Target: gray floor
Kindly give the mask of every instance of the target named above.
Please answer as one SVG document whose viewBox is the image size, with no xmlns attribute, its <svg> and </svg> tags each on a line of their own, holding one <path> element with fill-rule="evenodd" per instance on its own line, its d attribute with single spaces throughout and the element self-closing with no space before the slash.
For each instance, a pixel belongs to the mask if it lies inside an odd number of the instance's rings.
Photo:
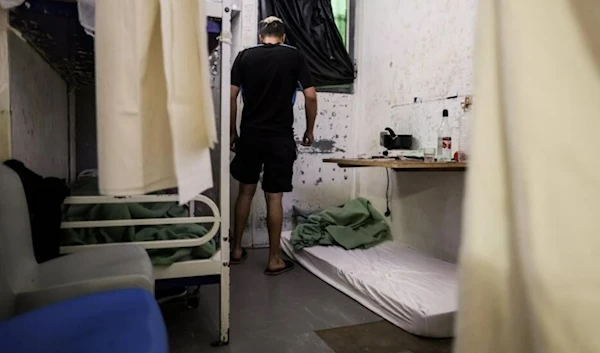
<svg viewBox="0 0 600 353">
<path fill-rule="evenodd" d="M 347 326 L 378 321 L 380 318 L 340 292 L 331 287 L 299 266 L 289 273 L 276 277 L 268 277 L 262 274 L 267 256 L 266 250 L 252 250 L 243 264 L 232 267 L 231 318 L 230 346 L 211 349 L 210 344 L 218 335 L 217 329 L 218 315 L 218 286 L 206 286 L 201 289 L 201 301 L 199 309 L 187 309 L 183 301 L 175 301 L 163 305 L 163 312 L 169 332 L 171 352 L 176 353 L 209 352 L 238 353 L 329 353 L 333 352 L 313 331 Z"/>
</svg>

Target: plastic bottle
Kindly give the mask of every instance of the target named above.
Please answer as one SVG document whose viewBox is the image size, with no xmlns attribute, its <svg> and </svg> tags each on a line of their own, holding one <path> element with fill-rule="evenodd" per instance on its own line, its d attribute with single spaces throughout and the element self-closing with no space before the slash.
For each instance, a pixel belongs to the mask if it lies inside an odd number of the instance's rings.
<svg viewBox="0 0 600 353">
<path fill-rule="evenodd" d="M 449 123 L 448 114 L 448 110 L 444 108 L 442 122 L 438 130 L 438 138 L 437 157 L 438 161 L 447 162 L 452 160 L 452 130 Z"/>
</svg>

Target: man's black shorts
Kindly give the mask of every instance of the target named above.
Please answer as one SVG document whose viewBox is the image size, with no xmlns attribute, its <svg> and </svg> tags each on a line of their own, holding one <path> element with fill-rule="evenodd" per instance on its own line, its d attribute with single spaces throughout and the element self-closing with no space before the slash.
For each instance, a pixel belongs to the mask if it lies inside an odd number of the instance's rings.
<svg viewBox="0 0 600 353">
<path fill-rule="evenodd" d="M 231 165 L 231 173 L 234 179 L 245 184 L 257 184 L 260 178 L 261 170 L 263 173 L 262 187 L 265 192 L 270 193 L 292 192 L 293 165 L 297 157 L 296 145 L 293 136 L 284 135 L 282 136 L 259 136 L 247 134 L 242 134 L 235 144 L 236 150 L 236 154 Z"/>
</svg>

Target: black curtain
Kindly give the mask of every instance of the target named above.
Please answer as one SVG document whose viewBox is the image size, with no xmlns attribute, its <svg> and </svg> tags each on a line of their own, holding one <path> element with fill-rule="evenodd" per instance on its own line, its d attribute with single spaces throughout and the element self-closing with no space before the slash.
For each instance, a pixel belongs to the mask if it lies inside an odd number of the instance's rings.
<svg viewBox="0 0 600 353">
<path fill-rule="evenodd" d="M 335 23 L 330 0 L 259 0 L 259 13 L 262 19 L 273 15 L 282 19 L 286 26 L 287 40 L 289 44 L 295 46 L 305 54 L 316 86 L 340 85 L 353 83 L 355 78 L 354 66 Z"/>
</svg>

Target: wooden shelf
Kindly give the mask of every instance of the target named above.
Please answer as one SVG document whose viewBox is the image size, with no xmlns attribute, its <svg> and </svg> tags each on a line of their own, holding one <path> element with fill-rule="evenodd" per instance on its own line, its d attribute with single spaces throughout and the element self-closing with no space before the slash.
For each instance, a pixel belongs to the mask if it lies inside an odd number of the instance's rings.
<svg viewBox="0 0 600 353">
<path fill-rule="evenodd" d="M 456 162 L 440 162 L 426 163 L 422 161 L 415 160 L 381 159 L 324 159 L 323 162 L 336 164 L 342 168 L 374 167 L 390 168 L 396 171 L 465 171 L 467 167 L 466 163 Z"/>
</svg>

